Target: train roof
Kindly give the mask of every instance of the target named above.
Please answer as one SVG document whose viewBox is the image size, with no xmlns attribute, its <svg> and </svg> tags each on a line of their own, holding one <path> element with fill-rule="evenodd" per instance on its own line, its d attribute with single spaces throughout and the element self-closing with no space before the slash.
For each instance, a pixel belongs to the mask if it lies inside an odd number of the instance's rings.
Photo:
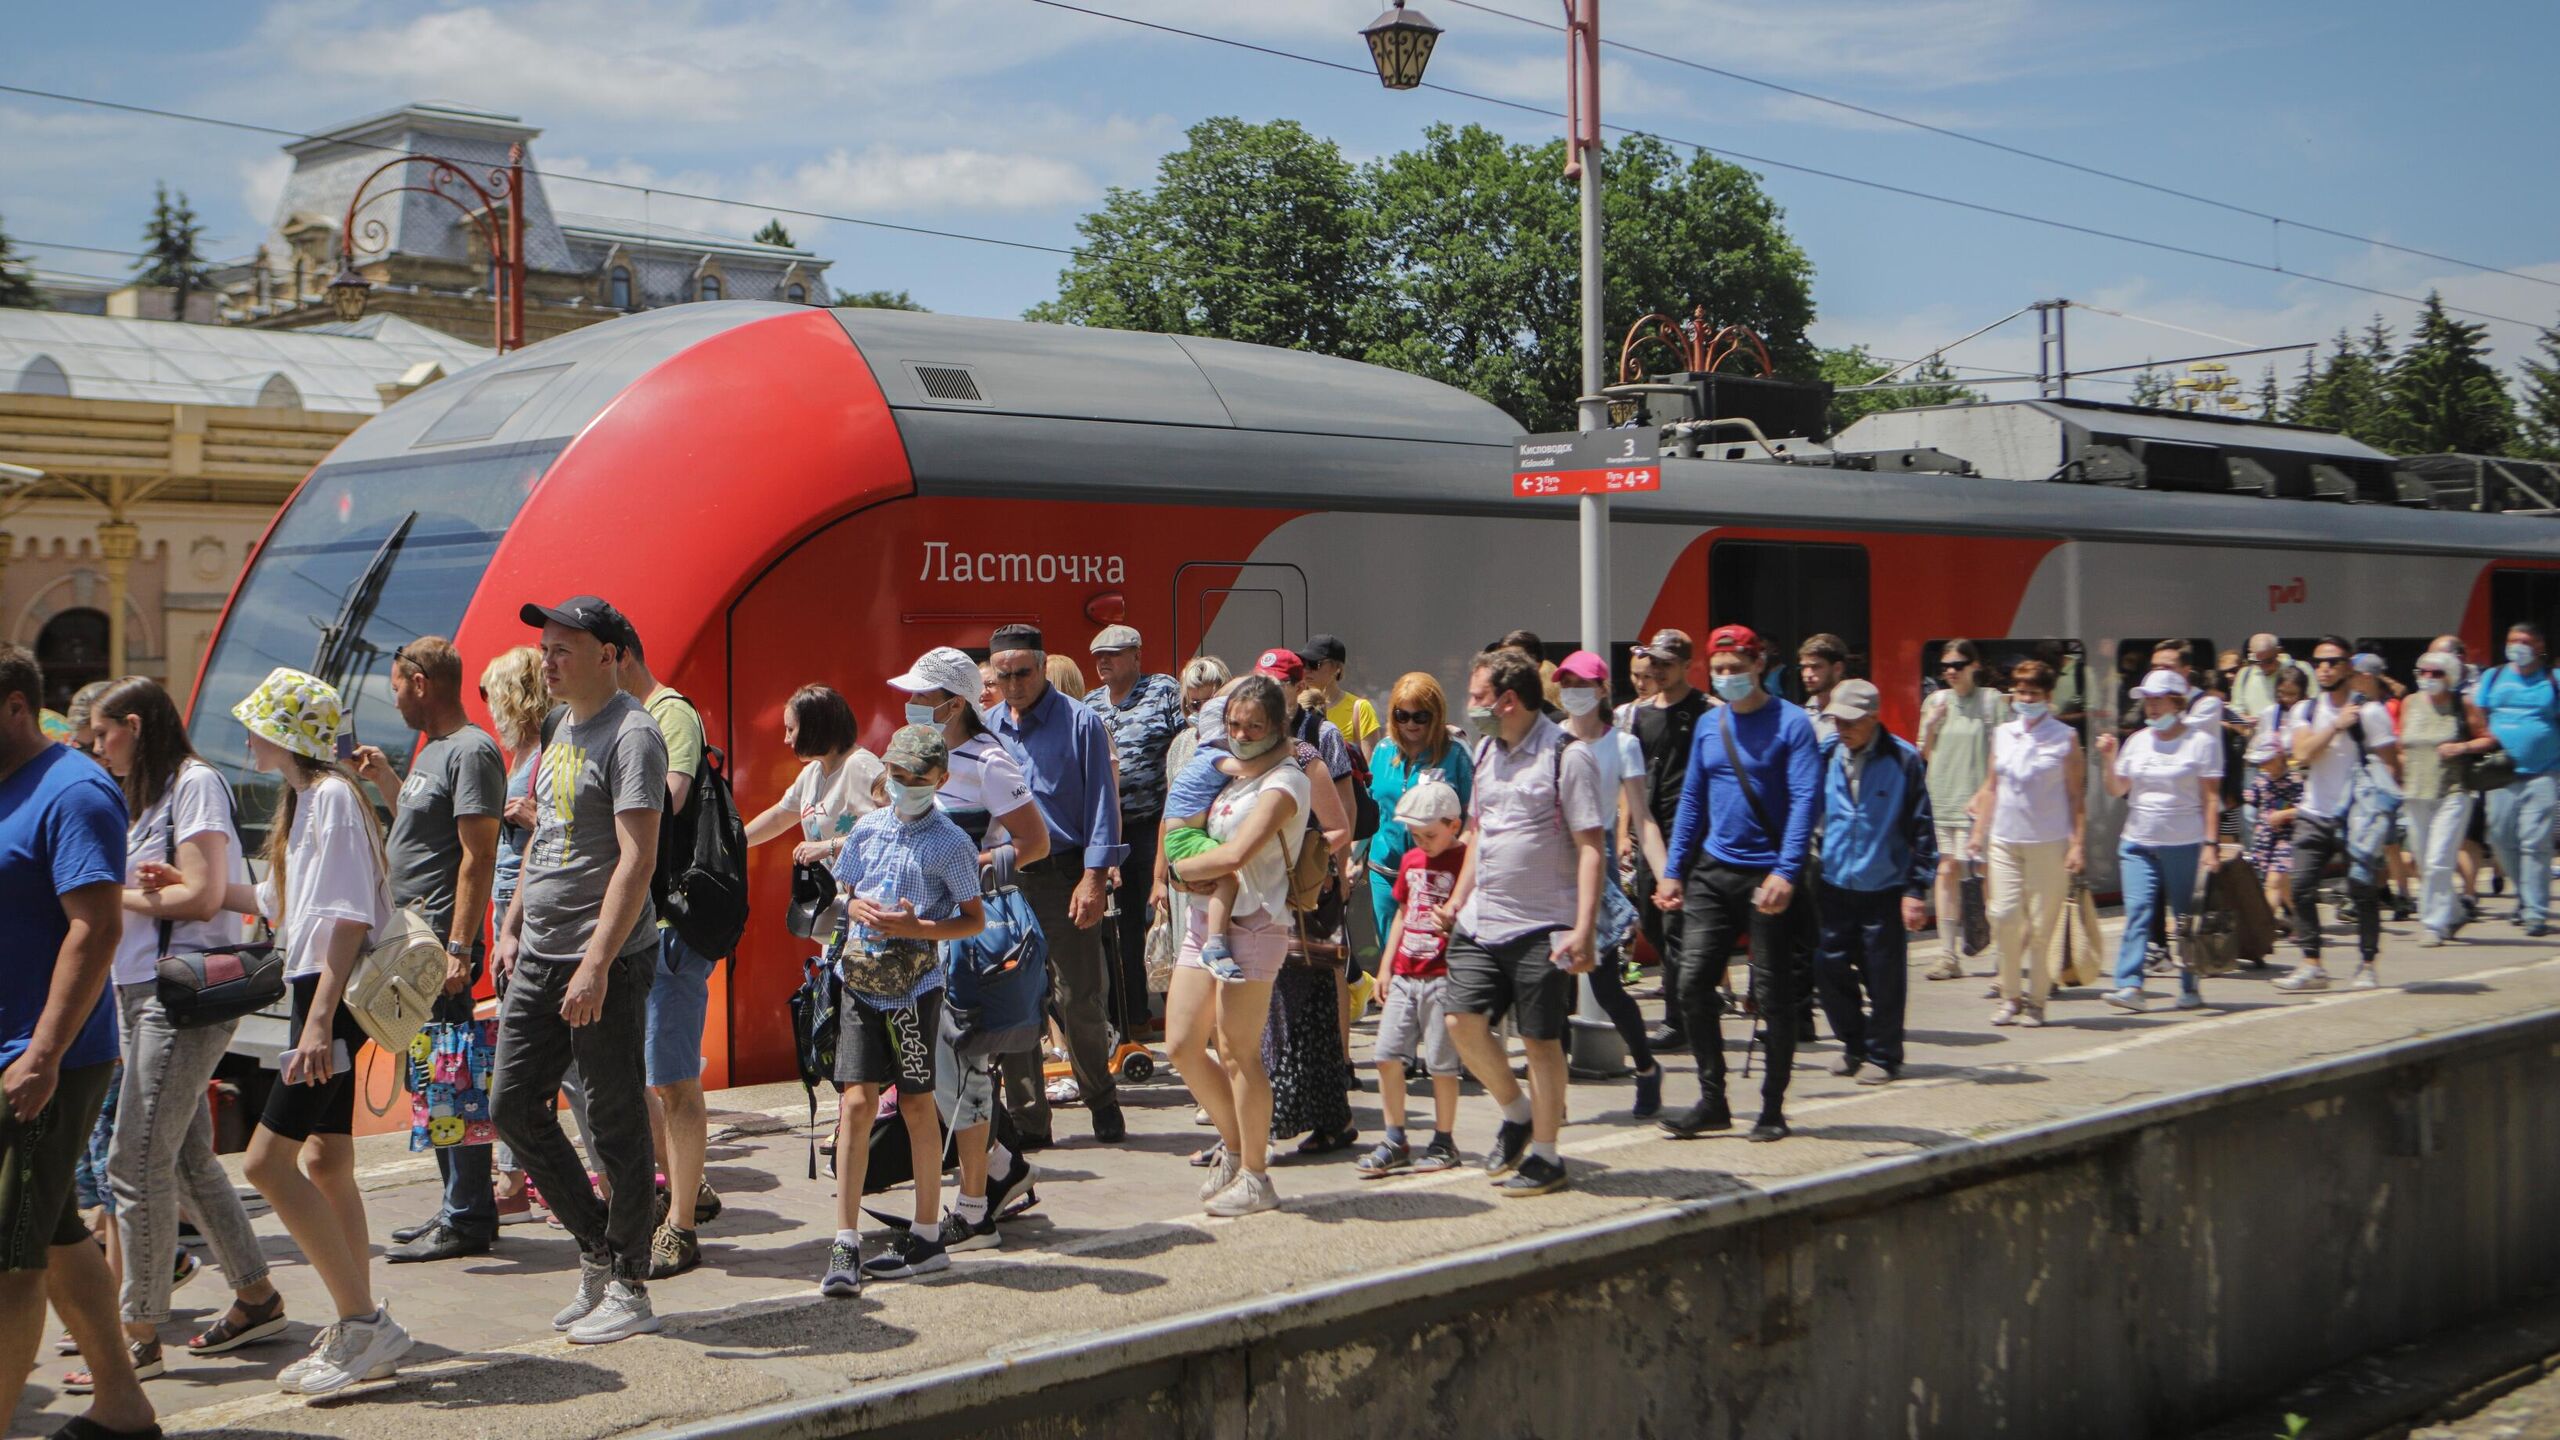
<svg viewBox="0 0 2560 1440">
<path fill-rule="evenodd" d="M 1517 423 L 1478 397 L 1418 376 L 1321 355 L 1209 339 L 886 310 L 829 311 L 870 370 L 898 428 L 918 493 L 1482 514 L 1571 514 L 1571 500 L 1513 500 L 1507 478 Z M 1838 528 L 2560 559 L 2560 528 L 2518 517 L 1948 475 L 1872 472 L 1725 460 L 1664 460 L 1663 490 L 1616 499 L 1620 521 L 1785 528 Z M 395 405 L 346 439 L 331 464 L 568 439 L 611 419 L 614 402 L 651 370 L 702 341 L 770 318 L 811 314 L 805 306 L 736 301 L 677 305 L 580 329 L 474 367 Z M 2332 444 L 2299 431 L 2304 446 Z"/>
</svg>

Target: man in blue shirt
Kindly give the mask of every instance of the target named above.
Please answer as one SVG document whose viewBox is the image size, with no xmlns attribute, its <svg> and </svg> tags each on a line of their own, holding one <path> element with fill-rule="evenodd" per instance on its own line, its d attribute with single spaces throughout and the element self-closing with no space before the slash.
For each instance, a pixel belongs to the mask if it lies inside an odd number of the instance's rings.
<svg viewBox="0 0 2560 1440">
<path fill-rule="evenodd" d="M 1681 1004 L 1701 1075 L 1702 1098 L 1683 1114 L 1660 1123 L 1680 1139 L 1731 1128 L 1721 1036 L 1721 982 L 1738 937 L 1749 934 L 1751 990 L 1768 1043 L 1762 1111 L 1748 1138 L 1765 1143 L 1788 1136 L 1782 1103 L 1791 1075 L 1799 1015 L 1806 997 L 1809 904 L 1800 887 L 1821 802 L 1821 756 L 1812 726 L 1802 709 L 1773 697 L 1764 685 L 1766 646 L 1748 626 L 1719 626 L 1709 638 L 1709 669 L 1721 707 L 1698 721 L 1656 904 L 1686 914 L 1679 968 Z"/>
<path fill-rule="evenodd" d="M 1048 826 L 1052 842 L 1049 857 L 1018 869 L 1019 884 L 1048 942 L 1055 1014 L 1067 1041 L 1070 1064 L 1098 1141 L 1117 1144 L 1126 1135 L 1110 1061 L 1115 1046 L 1104 1008 L 1109 983 L 1100 927 L 1110 876 L 1125 857 L 1110 729 L 1095 711 L 1056 692 L 1046 681 L 1043 639 L 1036 627 L 1016 624 L 995 629 L 990 647 L 1001 704 L 988 716 L 989 726 L 1015 758 Z M 1043 1144 L 1052 1129 L 1037 1050 L 1003 1058 L 1009 1108 L 1028 1139 Z"/>
<path fill-rule="evenodd" d="M 2500 865 L 2518 886 L 2518 919 L 2530 937 L 2549 935 L 2550 866 L 2553 853 L 2555 808 L 2560 808 L 2560 693 L 2549 665 L 2547 639 L 2539 626 L 2521 622 L 2508 628 L 2505 645 L 2506 664 L 2484 672 L 2471 694 L 2469 724 L 2477 739 L 2440 745 L 2447 754 L 2481 754 L 2503 749 L 2513 760 L 2516 778 L 2512 784 L 2488 795 L 2488 836 Z"/>
<path fill-rule="evenodd" d="M 1849 679 L 1834 686 L 1822 712 L 1834 726 L 1834 741 L 1825 747 L 1822 876 L 1816 899 L 1820 936 L 1814 967 L 1822 1005 L 1845 1051 L 1836 1073 L 1878 1086 L 1897 1079 L 1902 1068 L 1908 934 L 1924 926 L 1937 862 L 1936 834 L 1924 763 L 1915 747 L 1886 731 L 1879 717 L 1880 693 L 1870 681 Z"/>
<path fill-rule="evenodd" d="M 105 1259 L 71 1201 L 75 1169 L 106 1092 L 118 1051 L 115 1021 L 104 997 L 122 930 L 122 889 L 126 876 L 126 804 L 115 782 L 89 758 L 45 738 L 41 722 L 43 679 L 34 655 L 22 647 L 0 643 L 0 962 L 0 1121 L 0 1414 L 14 1414 L 41 1340 L 47 1299 L 60 1311 L 95 1379 L 89 1424 L 104 1433 L 158 1432 L 128 1352 Z"/>
</svg>

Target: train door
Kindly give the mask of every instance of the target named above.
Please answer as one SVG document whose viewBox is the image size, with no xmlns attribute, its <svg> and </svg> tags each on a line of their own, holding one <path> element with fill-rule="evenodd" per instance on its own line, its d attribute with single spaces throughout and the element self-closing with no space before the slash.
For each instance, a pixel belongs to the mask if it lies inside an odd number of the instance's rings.
<svg viewBox="0 0 2560 1440">
<path fill-rule="evenodd" d="M 1225 656 L 1240 672 L 1267 648 L 1302 646 L 1308 633 L 1308 586 L 1304 572 L 1295 564 L 1260 562 L 1193 562 L 1180 565 L 1175 574 L 1174 615 L 1176 657 L 1209 654 Z"/>
<path fill-rule="evenodd" d="M 1852 676 L 1870 672 L 1870 568 L 1867 548 L 1857 544 L 1721 539 L 1708 548 L 1708 626 L 1743 623 L 1759 634 L 1771 650 L 1770 679 L 1780 694 L 1801 704 L 1803 696 L 1800 674 L 1792 663 L 1797 645 L 1811 635 L 1829 633 L 1845 641 Z"/>
<path fill-rule="evenodd" d="M 2546 635 L 2554 633 L 2555 626 L 2560 626 L 2560 571 L 2501 568 L 2491 571 L 2489 603 L 2490 634 L 2487 657 L 2473 657 L 2483 664 L 2496 664 L 2501 657 L 2507 629 L 2517 623 L 2531 623 L 2541 627 Z"/>
</svg>

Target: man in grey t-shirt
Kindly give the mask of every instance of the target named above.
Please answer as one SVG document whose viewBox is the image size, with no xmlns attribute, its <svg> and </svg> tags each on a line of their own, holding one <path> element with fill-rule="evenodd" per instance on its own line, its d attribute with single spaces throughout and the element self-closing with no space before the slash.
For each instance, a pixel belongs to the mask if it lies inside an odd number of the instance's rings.
<svg viewBox="0 0 2560 1440">
<path fill-rule="evenodd" d="M 448 640 L 428 635 L 401 647 L 394 655 L 391 690 L 403 723 L 428 738 L 402 782 L 382 749 L 359 746 L 356 767 L 380 792 L 393 817 L 386 848 L 393 903 L 418 907 L 446 942 L 447 974 L 434 1019 L 455 1024 L 472 1020 L 505 788 L 504 760 L 492 737 L 469 723 L 461 704 L 462 660 Z M 445 1184 L 442 1208 L 428 1223 L 395 1229 L 386 1259 L 393 1264 L 486 1254 L 496 1236 L 498 1218 L 488 1145 L 441 1147 L 434 1154 Z"/>
<path fill-rule="evenodd" d="M 567 712 L 545 745 L 532 790 L 538 816 L 495 955 L 503 998 L 493 1110 L 496 1125 L 581 1251 L 581 1286 L 553 1323 L 575 1344 L 606 1343 L 660 1328 L 646 1295 L 655 1190 L 642 1054 L 647 995 L 654 972 L 655 930 L 649 894 L 665 794 L 666 750 L 657 725 L 619 686 L 616 671 L 633 630 L 617 609 L 598 598 L 581 595 L 556 607 L 524 606 L 522 619 L 541 628 L 544 678 Z M 560 1081 L 574 1060 L 587 1088 L 593 1147 L 610 1188 L 609 1202 L 598 1200 L 555 1114 Z"/>
</svg>

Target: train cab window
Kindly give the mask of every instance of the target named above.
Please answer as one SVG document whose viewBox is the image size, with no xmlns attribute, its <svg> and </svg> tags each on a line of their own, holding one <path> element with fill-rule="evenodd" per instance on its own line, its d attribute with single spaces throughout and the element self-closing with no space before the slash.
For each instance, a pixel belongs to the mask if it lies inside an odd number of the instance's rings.
<svg viewBox="0 0 2560 1440">
<path fill-rule="evenodd" d="M 2053 693 L 2053 716 L 2086 734 L 2089 686 L 2084 647 L 2079 640 L 2061 638 L 2009 637 L 1973 640 L 1982 663 L 1981 685 L 2005 692 L 2012 669 L 2024 660 L 2040 660 L 2054 668 L 2057 677 Z M 1945 685 L 1937 669 L 1937 661 L 1954 637 L 1930 640 L 1920 651 L 1923 673 L 1917 679 L 1922 698 Z"/>
<path fill-rule="evenodd" d="M 1852 675 L 1868 674 L 1869 640 L 1869 560 L 1862 545 L 1725 540 L 1712 543 L 1708 552 L 1708 631 L 1728 622 L 1749 625 L 1769 647 L 1771 688 L 1787 699 L 1802 702 L 1802 681 L 1792 662 L 1796 647 L 1804 638 L 1821 632 L 1837 635 L 1848 645 Z M 1696 636 L 1703 652 L 1706 634 Z"/>
</svg>

